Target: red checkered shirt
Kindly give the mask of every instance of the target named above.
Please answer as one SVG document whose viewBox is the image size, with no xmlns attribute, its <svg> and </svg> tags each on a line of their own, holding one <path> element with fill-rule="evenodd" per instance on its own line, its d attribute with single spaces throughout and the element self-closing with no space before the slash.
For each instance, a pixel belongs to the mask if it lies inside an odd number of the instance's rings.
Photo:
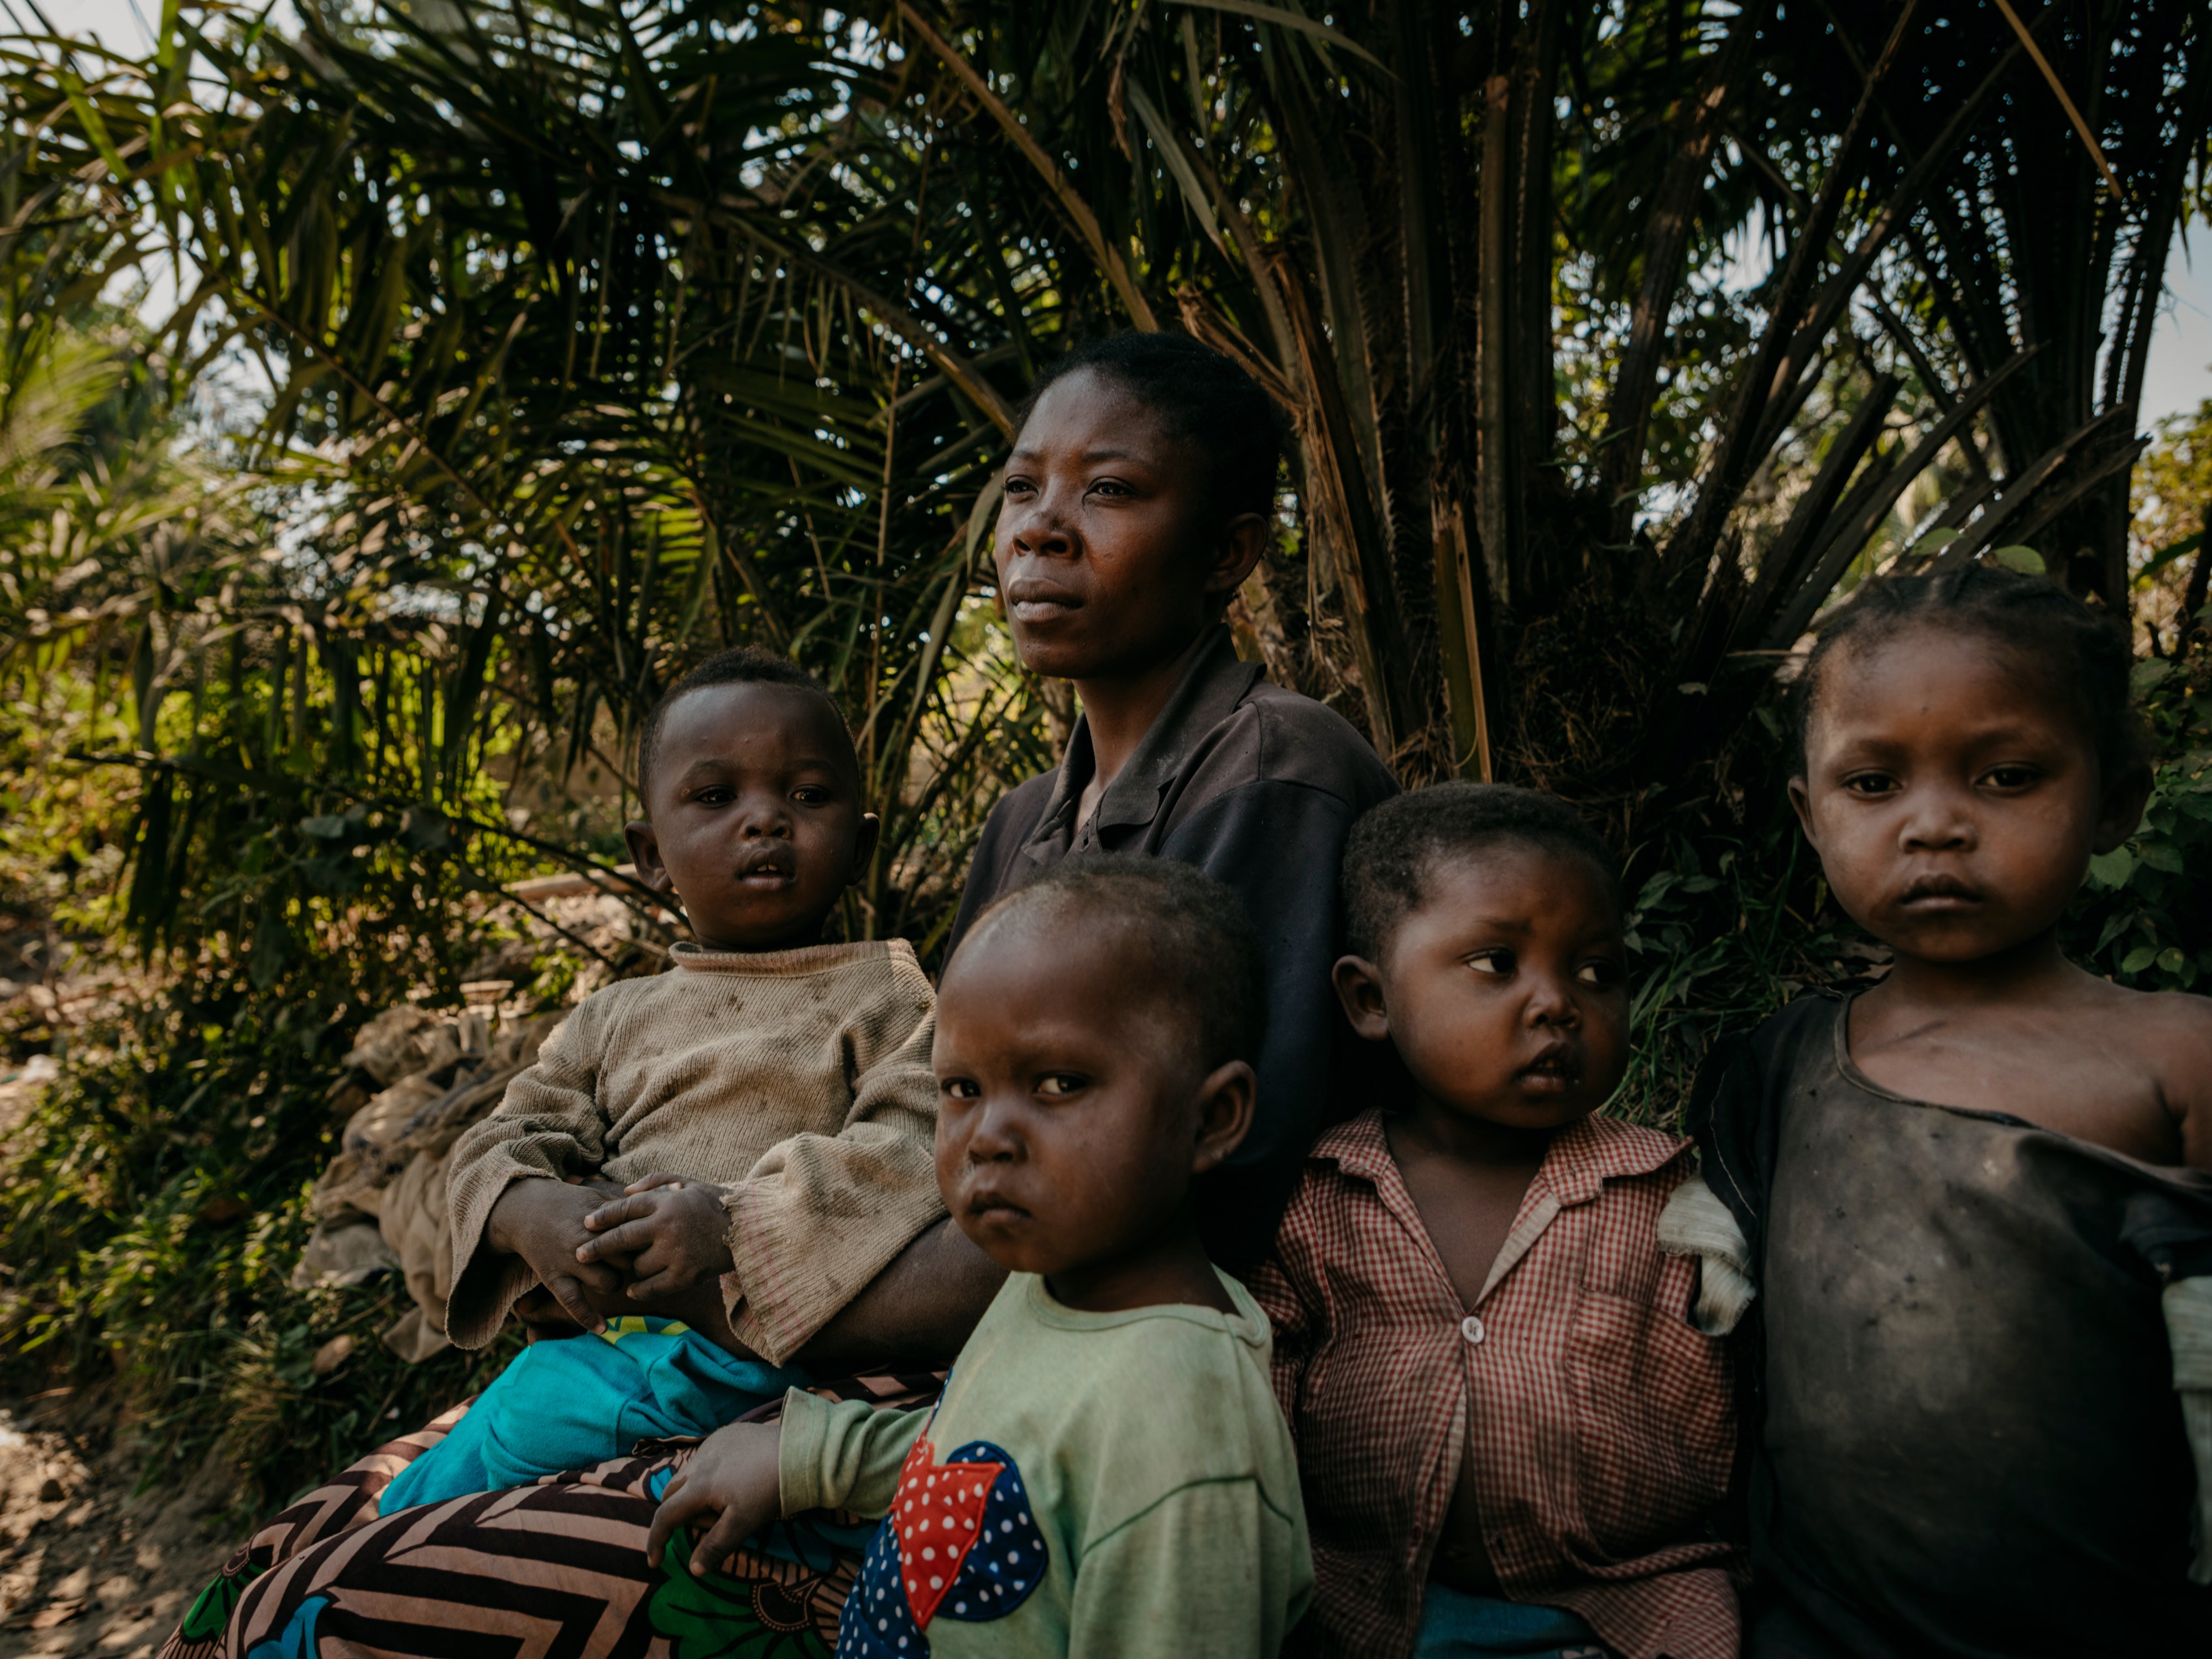
<svg viewBox="0 0 2212 1659">
<path fill-rule="evenodd" d="M 1728 1486 L 1736 1439 L 1729 1370 L 1723 1347 L 1687 1324 L 1697 1263 L 1659 1252 L 1654 1231 L 1662 1205 L 1688 1173 L 1686 1144 L 1654 1130 L 1593 1116 L 1555 1136 L 1474 1310 L 1463 1307 L 1389 1152 L 1380 1114 L 1371 1112 L 1328 1133 L 1313 1150 L 1271 1259 L 1249 1282 L 1275 1324 L 1274 1382 L 1297 1441 L 1316 1571 L 1314 1625 L 1326 1653 L 1396 1659 L 1413 1651 L 1431 1563 L 1462 1474 L 1471 1481 L 1489 1559 L 1509 1598 L 1571 1609 L 1625 1659 L 1735 1659 L 1740 1630 L 1729 1545 L 1711 1540 L 1705 1522 Z"/>
</svg>

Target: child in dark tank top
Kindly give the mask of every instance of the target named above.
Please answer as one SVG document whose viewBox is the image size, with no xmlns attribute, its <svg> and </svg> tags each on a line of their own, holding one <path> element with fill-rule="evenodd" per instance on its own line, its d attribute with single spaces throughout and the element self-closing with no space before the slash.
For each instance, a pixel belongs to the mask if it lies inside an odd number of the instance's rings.
<svg viewBox="0 0 2212 1659">
<path fill-rule="evenodd" d="M 1708 1062 L 1690 1111 L 1705 1165 L 1662 1225 L 1707 1255 L 1708 1281 L 1739 1286 L 1754 1387 L 1742 1403 L 1753 1443 L 1748 1502 L 1756 1589 L 1745 1650 L 1752 1656 L 2088 1655 L 2204 1650 L 2212 1629 L 2212 1553 L 2203 1514 L 2212 1465 L 2212 1000 L 2122 988 L 2066 960 L 2056 929 L 2094 854 L 2118 846 L 2138 823 L 2151 780 L 2129 696 L 2127 632 L 2046 580 L 1972 565 L 1873 586 L 1825 629 L 1795 690 L 1802 757 L 1790 797 L 1840 906 L 1894 953 L 1887 975 L 1854 998 L 1804 997 Z"/>
</svg>

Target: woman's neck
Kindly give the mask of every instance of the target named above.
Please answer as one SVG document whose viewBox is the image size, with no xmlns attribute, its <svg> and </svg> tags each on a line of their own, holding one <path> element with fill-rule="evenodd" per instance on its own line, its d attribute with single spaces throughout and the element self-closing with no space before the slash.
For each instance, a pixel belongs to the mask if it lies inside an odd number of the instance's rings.
<svg viewBox="0 0 2212 1659">
<path fill-rule="evenodd" d="M 1112 783 L 1161 714 L 1194 658 L 1211 639 L 1212 629 L 1204 629 L 1176 654 L 1136 674 L 1074 682 L 1091 742 L 1094 771 L 1086 793 L 1085 819 L 1098 795 Z"/>
</svg>

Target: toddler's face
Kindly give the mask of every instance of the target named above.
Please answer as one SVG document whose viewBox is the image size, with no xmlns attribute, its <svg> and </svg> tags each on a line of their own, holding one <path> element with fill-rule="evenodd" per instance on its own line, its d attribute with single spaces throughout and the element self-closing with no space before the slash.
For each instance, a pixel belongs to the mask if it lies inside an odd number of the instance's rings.
<svg viewBox="0 0 2212 1659">
<path fill-rule="evenodd" d="M 935 1157 L 941 1192 L 957 1224 L 1007 1270 L 1059 1276 L 1130 1256 L 1158 1240 L 1184 1206 L 1193 1176 L 1224 1159 L 1249 1127 L 1251 1070 L 1242 1062 L 1206 1072 L 1188 1023 L 1142 985 L 1148 963 L 1113 921 L 1085 919 L 1073 931 L 1050 925 L 1064 919 L 1041 908 L 1007 916 L 964 945 L 947 969 L 940 990 L 933 1059 L 941 1092 Z M 1241 1097 L 1224 1102 L 1222 1083 L 1231 1072 L 1242 1077 Z"/>
<path fill-rule="evenodd" d="M 1338 964 L 1336 983 L 1348 1018 L 1364 1037 L 1391 1039 L 1424 1094 L 1447 1110 L 1517 1129 L 1557 1129 L 1601 1107 L 1620 1083 L 1630 1054 L 1622 917 L 1599 872 L 1583 858 L 1506 841 L 1466 857 L 1437 859 L 1425 873 L 1424 902 L 1401 921 L 1378 964 L 1348 957 Z"/>
<path fill-rule="evenodd" d="M 861 811 L 860 789 L 849 742 L 823 699 L 797 687 L 739 683 L 699 688 L 666 709 L 652 779 L 651 821 L 627 827 L 641 879 L 678 896 L 699 942 L 711 948 L 760 951 L 812 943 L 843 889 L 861 874 L 874 845 L 878 820 Z"/>
<path fill-rule="evenodd" d="M 1083 369 L 1048 386 L 1026 422 L 1004 471 L 1005 495 L 994 544 L 997 574 L 1020 659 L 1033 672 L 1074 680 L 1138 672 L 1173 657 L 1212 620 L 1215 595 L 1235 586 L 1259 556 L 1266 526 L 1249 514 L 1211 541 L 1236 544 L 1225 566 L 1209 556 L 1209 538 L 1194 529 L 1207 519 L 1206 468 L 1192 445 L 1170 440 L 1154 410 L 1110 378 Z"/>
<path fill-rule="evenodd" d="M 1904 955 L 1936 963 L 1967 963 L 2039 937 L 2056 923 L 2082 879 L 2092 854 L 2115 846 L 2133 830 L 2141 802 L 2129 788 L 2106 789 L 2084 718 L 2055 678 L 1988 641 L 1916 626 L 1863 646 L 1842 647 L 1827 663 L 1806 735 L 1806 775 L 1791 784 L 1791 798 L 1838 902 L 1861 926 Z"/>
</svg>

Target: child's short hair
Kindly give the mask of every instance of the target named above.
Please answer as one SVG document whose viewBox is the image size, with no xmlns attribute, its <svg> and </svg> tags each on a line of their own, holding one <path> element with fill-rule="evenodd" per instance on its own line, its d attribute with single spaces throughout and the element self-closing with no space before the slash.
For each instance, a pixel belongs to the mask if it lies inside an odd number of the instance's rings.
<svg viewBox="0 0 2212 1659">
<path fill-rule="evenodd" d="M 753 647 L 740 647 L 722 651 L 702 661 L 678 678 L 653 705 L 640 733 L 637 748 L 637 790 L 642 811 L 650 817 L 650 780 L 667 713 L 678 700 L 693 690 L 724 684 L 756 684 L 788 686 L 811 692 L 822 700 L 832 714 L 857 774 L 858 763 L 843 714 L 821 680 L 786 657 Z"/>
<path fill-rule="evenodd" d="M 2090 727 L 2100 760 L 2108 779 L 2143 765 L 2148 756 L 2146 736 L 2133 704 L 2130 681 L 2133 657 L 2129 631 L 2118 619 L 2093 610 L 2055 581 L 1984 563 L 1972 562 L 1936 574 L 1890 578 L 1869 583 L 1824 623 L 1789 694 L 1796 770 L 1806 767 L 1805 741 L 1828 660 L 1841 647 L 1878 643 L 1916 623 L 1978 634 L 1995 644 L 2042 662 L 2072 690 Z"/>
<path fill-rule="evenodd" d="M 988 906 L 968 936 L 979 938 L 991 919 L 1041 907 L 1085 912 L 1098 918 L 1124 921 L 1146 944 L 1151 959 L 1139 991 L 1193 1012 L 1208 1068 L 1235 1060 L 1255 1061 L 1265 1034 L 1267 1007 L 1266 964 L 1257 932 L 1235 893 L 1194 867 L 1170 859 L 1124 854 L 1096 854 L 1063 859 Z"/>
<path fill-rule="evenodd" d="M 1187 334 L 1132 331 L 1081 343 L 1041 373 L 1015 423 L 1018 432 L 1047 388 L 1068 375 L 1086 368 L 1111 379 L 1160 416 L 1170 437 L 1196 444 L 1206 455 L 1212 471 L 1213 492 L 1229 518 L 1249 512 L 1272 517 L 1285 428 L 1280 410 L 1253 379 L 1227 356 Z"/>
<path fill-rule="evenodd" d="M 1608 848 L 1572 808 L 1553 795 L 1512 786 L 1452 781 L 1397 796 L 1369 809 L 1352 827 L 1343 856 L 1341 882 L 1348 951 L 1371 962 L 1379 961 L 1401 921 L 1425 902 L 1429 872 L 1439 858 L 1468 856 L 1499 842 L 1523 844 L 1553 854 L 1579 858 L 1592 866 L 1616 907 L 1621 902 L 1620 866 Z"/>
</svg>

